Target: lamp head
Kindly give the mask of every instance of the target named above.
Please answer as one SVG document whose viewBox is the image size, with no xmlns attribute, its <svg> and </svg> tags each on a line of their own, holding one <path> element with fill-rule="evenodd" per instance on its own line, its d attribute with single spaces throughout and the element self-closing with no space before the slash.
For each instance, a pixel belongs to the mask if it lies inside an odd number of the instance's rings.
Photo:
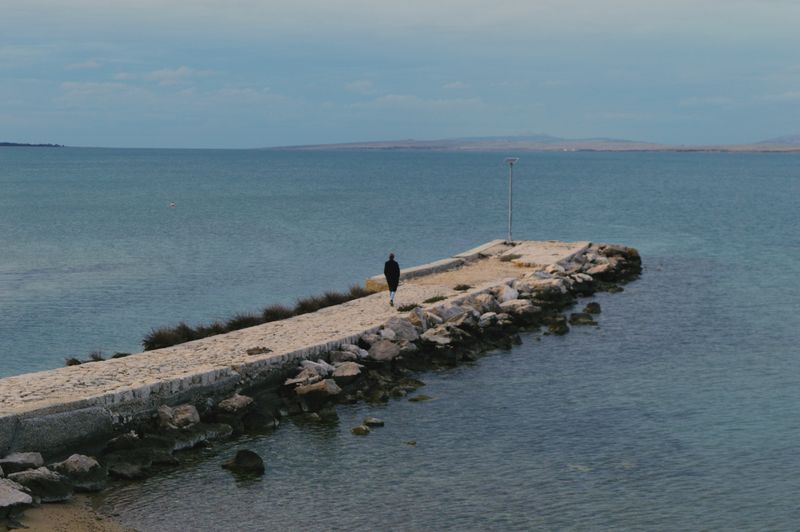
<svg viewBox="0 0 800 532">
<path fill-rule="evenodd" d="M 517 157 L 509 157 L 504 159 L 504 163 L 510 165 L 508 166 L 512 166 L 519 161 L 519 158 Z"/>
</svg>

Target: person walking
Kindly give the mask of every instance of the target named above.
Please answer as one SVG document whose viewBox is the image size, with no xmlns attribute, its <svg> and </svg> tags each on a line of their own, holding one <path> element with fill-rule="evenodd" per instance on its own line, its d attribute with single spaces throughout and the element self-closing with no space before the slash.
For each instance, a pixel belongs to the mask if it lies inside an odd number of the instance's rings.
<svg viewBox="0 0 800 532">
<path fill-rule="evenodd" d="M 398 263 L 394 260 L 395 256 L 392 252 L 389 255 L 389 260 L 385 262 L 384 273 L 389 289 L 390 301 L 390 305 L 394 307 L 394 300 L 400 278 L 400 269 Z"/>
</svg>

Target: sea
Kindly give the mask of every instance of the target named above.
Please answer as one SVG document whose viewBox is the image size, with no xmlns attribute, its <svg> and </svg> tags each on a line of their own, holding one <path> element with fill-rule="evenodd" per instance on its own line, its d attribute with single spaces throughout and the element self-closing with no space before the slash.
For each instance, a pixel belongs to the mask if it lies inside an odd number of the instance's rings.
<svg viewBox="0 0 800 532">
<path fill-rule="evenodd" d="M 338 406 L 339 422 L 321 424 L 289 419 L 273 432 L 245 437 L 185 454 L 182 464 L 141 482 L 115 486 L 95 503 L 123 524 L 143 531 L 244 530 L 795 530 L 800 528 L 800 237 L 800 155 L 780 153 L 454 153 L 415 151 L 166 150 L 2 148 L 0 152 L 0 377 L 60 367 L 68 357 L 141 351 L 141 338 L 153 327 L 181 322 L 202 323 L 333 289 L 344 289 L 378 272 L 390 251 L 404 267 L 442 258 L 507 234 L 508 174 L 502 158 L 514 155 L 513 237 L 614 242 L 636 247 L 643 257 L 644 273 L 621 293 L 592 296 L 602 307 L 598 327 L 575 327 L 563 338 L 528 332 L 514 349 L 492 351 L 471 365 L 419 374 L 430 401 L 415 403 L 396 398 L 384 405 Z M 241 447 L 256 451 L 266 460 L 267 472 L 261 479 L 237 479 L 219 465 Z M 368 414 L 387 423 L 363 438 L 349 433 Z"/>
</svg>

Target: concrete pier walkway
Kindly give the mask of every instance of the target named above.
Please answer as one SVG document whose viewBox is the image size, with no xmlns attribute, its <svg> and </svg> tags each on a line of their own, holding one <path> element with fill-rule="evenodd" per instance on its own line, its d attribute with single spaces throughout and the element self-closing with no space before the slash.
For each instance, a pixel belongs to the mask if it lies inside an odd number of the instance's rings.
<svg viewBox="0 0 800 532">
<path fill-rule="evenodd" d="M 160 405 L 227 393 L 246 384 L 268 379 L 269 375 L 304 358 L 311 358 L 347 343 L 354 343 L 364 333 L 376 330 L 392 316 L 399 314 L 397 307 L 390 307 L 385 292 L 372 295 L 312 313 L 183 344 L 121 358 L 0 379 L 0 455 L 19 450 L 35 449 L 45 451 L 77 445 L 90 435 L 101 436 L 132 419 L 150 414 Z M 459 284 L 471 285 L 470 293 L 481 291 L 550 264 L 566 262 L 587 248 L 590 242 L 519 241 L 512 246 L 494 240 L 468 252 L 434 263 L 406 270 L 397 298 L 397 305 L 418 303 L 435 296 L 456 297 L 465 294 L 452 289 Z M 513 260 L 499 260 L 504 255 L 513 255 Z M 367 281 L 379 284 L 381 275 Z"/>
</svg>

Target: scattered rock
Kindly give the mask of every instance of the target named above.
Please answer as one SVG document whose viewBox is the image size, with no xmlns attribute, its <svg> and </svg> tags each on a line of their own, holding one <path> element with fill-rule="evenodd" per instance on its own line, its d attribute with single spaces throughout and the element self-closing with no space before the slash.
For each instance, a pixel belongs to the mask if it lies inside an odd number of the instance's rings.
<svg viewBox="0 0 800 532">
<path fill-rule="evenodd" d="M 420 394 L 412 397 L 408 399 L 410 402 L 420 402 L 427 401 L 432 399 L 433 398 L 429 396 L 424 394 Z"/>
<path fill-rule="evenodd" d="M 354 362 L 343 362 L 337 365 L 333 373 L 333 377 L 336 384 L 341 386 L 353 382 L 361 373 L 361 365 Z"/>
<path fill-rule="evenodd" d="M 437 315 L 441 319 L 441 323 L 442 323 L 454 320 L 460 318 L 467 311 L 459 305 L 449 304 L 435 309 L 430 312 L 434 315 Z"/>
<path fill-rule="evenodd" d="M 287 386 L 291 386 L 301 384 L 303 385 L 308 384 L 312 384 L 318 382 L 322 380 L 322 376 L 319 375 L 315 369 L 309 368 L 303 368 L 296 376 L 292 378 L 288 378 L 283 384 Z"/>
<path fill-rule="evenodd" d="M 590 302 L 584 307 L 583 311 L 584 313 L 593 314 L 600 314 L 601 312 L 601 307 L 599 303 L 595 302 Z"/>
<path fill-rule="evenodd" d="M 419 338 L 419 334 L 415 326 L 407 319 L 395 316 L 390 318 L 386 323 L 384 327 L 387 329 L 392 330 L 395 334 L 396 339 L 403 340 L 411 342 L 415 341 Z"/>
<path fill-rule="evenodd" d="M 338 350 L 340 351 L 334 351 L 330 353 L 330 359 L 332 364 L 336 367 L 343 362 L 352 362 L 357 361 L 359 357 L 354 353 L 350 351 Z"/>
<path fill-rule="evenodd" d="M 478 327 L 482 329 L 494 325 L 497 321 L 497 313 L 493 312 L 486 312 L 479 317 Z"/>
<path fill-rule="evenodd" d="M 382 340 L 372 345 L 369 350 L 369 358 L 381 362 L 389 362 L 400 354 L 400 347 L 397 345 L 387 340 Z"/>
<path fill-rule="evenodd" d="M 569 332 L 569 327 L 567 323 L 566 317 L 562 315 L 558 315 L 550 319 L 548 325 L 548 334 L 563 335 Z"/>
<path fill-rule="evenodd" d="M 336 383 L 333 379 L 326 379 L 316 383 L 298 386 L 295 390 L 295 393 L 299 396 L 330 397 L 337 395 L 341 392 L 341 388 Z"/>
<path fill-rule="evenodd" d="M 45 464 L 42 456 L 39 452 L 19 452 L 10 454 L 0 460 L 0 466 L 7 476 L 8 475 L 25 470 L 39 468 Z"/>
<path fill-rule="evenodd" d="M 235 456 L 230 460 L 222 464 L 222 467 L 236 473 L 264 475 L 265 470 L 265 466 L 262 458 L 256 453 L 247 449 L 243 449 L 237 451 Z"/>
<path fill-rule="evenodd" d="M 429 326 L 425 311 L 421 307 L 417 307 L 408 314 L 408 321 L 417 328 L 419 328 L 423 333 Z"/>
<path fill-rule="evenodd" d="M 2 516 L 10 511 L 32 504 L 33 500 L 30 494 L 26 492 L 26 488 L 14 481 L 4 478 L 0 480 L 0 516 Z"/>
<path fill-rule="evenodd" d="M 379 342 L 384 339 L 378 334 L 374 333 L 369 333 L 361 336 L 359 340 L 359 345 L 364 347 L 365 349 L 369 349 L 373 345 Z"/>
<path fill-rule="evenodd" d="M 314 361 L 308 360 L 304 360 L 299 364 L 305 369 L 309 369 L 314 371 L 322 377 L 326 377 L 332 374 L 334 370 L 334 367 L 323 360 Z"/>
<path fill-rule="evenodd" d="M 444 346 L 449 345 L 452 341 L 452 339 L 447 328 L 441 325 L 429 329 L 422 334 L 421 338 L 423 342 L 439 346 Z"/>
<path fill-rule="evenodd" d="M 195 406 L 190 404 L 186 404 L 173 407 L 163 405 L 159 407 L 158 412 L 159 425 L 163 428 L 181 428 L 190 426 L 200 422 L 200 416 Z"/>
<path fill-rule="evenodd" d="M 392 341 L 396 339 L 396 333 L 391 329 L 390 329 L 385 328 L 380 330 L 380 336 L 385 340 L 387 340 Z"/>
<path fill-rule="evenodd" d="M 236 414 L 244 411 L 253 404 L 254 400 L 250 397 L 245 395 L 235 394 L 235 395 L 218 403 L 218 409 L 229 414 Z"/>
<path fill-rule="evenodd" d="M 363 422 L 363 426 L 364 425 L 368 427 L 383 427 L 384 425 L 384 421 L 378 418 L 372 417 L 366 417 Z"/>
<path fill-rule="evenodd" d="M 36 469 L 31 469 L 10 474 L 8 479 L 22 486 L 35 497 L 44 503 L 65 501 L 71 498 L 73 493 L 73 488 L 67 478 L 44 467 L 40 467 Z"/>
<path fill-rule="evenodd" d="M 515 289 L 510 286 L 506 285 L 502 285 L 497 291 L 497 299 L 500 304 L 509 301 L 518 299 L 519 292 Z"/>
<path fill-rule="evenodd" d="M 479 310 L 479 311 L 484 313 L 489 312 L 494 312 L 499 313 L 500 309 L 499 305 L 495 298 L 491 294 L 485 293 L 473 297 L 471 300 L 474 304 Z"/>
<path fill-rule="evenodd" d="M 407 445 L 412 446 L 416 446 L 417 444 L 418 443 L 414 440 L 409 440 L 404 442 Z"/>
<path fill-rule="evenodd" d="M 78 454 L 73 454 L 67 459 L 61 462 L 51 465 L 51 469 L 67 478 L 74 487 L 76 491 L 91 492 L 101 491 L 106 485 L 108 475 L 106 469 L 99 464 L 98 461 L 91 457 Z"/>
<path fill-rule="evenodd" d="M 572 325 L 597 325 L 597 323 L 589 313 L 582 312 L 580 313 L 574 313 L 570 314 L 569 323 Z"/>
<path fill-rule="evenodd" d="M 370 429 L 367 425 L 362 424 L 351 429 L 351 433 L 355 435 L 361 436 L 365 436 L 369 434 L 370 430 Z"/>
<path fill-rule="evenodd" d="M 169 439 L 172 443 L 172 447 L 171 451 L 178 451 L 193 448 L 211 441 L 228 437 L 233 433 L 233 429 L 230 424 L 220 423 L 197 423 L 199 424 L 183 429 L 174 429 L 165 431 L 161 436 Z"/>
</svg>

